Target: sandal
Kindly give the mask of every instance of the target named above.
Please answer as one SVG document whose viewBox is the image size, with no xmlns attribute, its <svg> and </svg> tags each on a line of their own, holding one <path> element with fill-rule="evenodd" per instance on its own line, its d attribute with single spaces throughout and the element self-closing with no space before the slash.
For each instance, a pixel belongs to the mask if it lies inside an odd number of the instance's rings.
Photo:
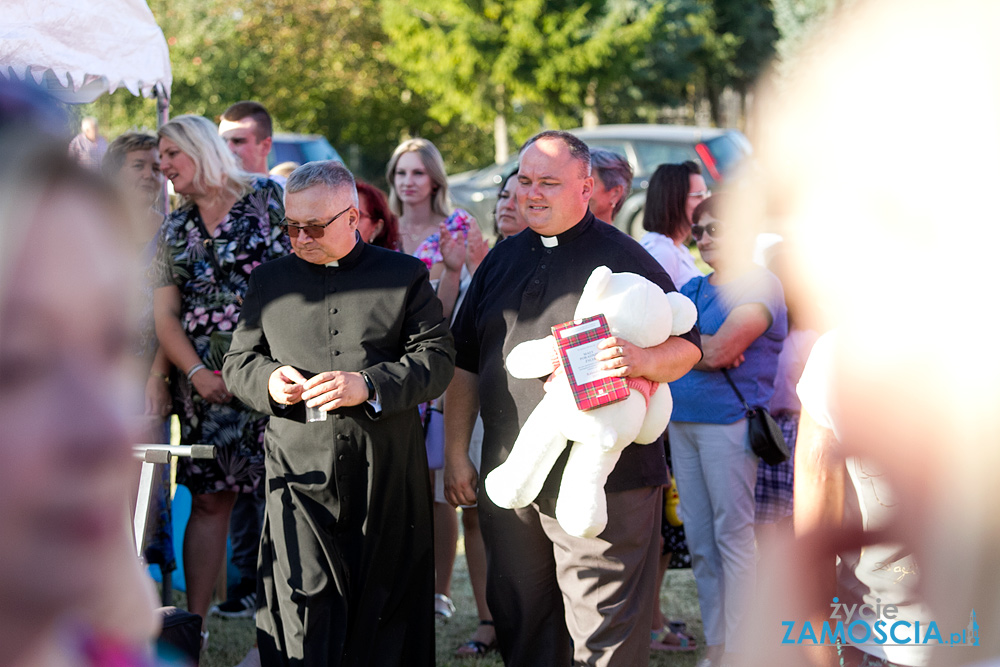
<svg viewBox="0 0 1000 667">
<path fill-rule="evenodd" d="M 455 656 L 460 658 L 471 657 L 482 657 L 497 649 L 497 642 L 494 632 L 494 639 L 489 643 L 471 639 L 458 647 L 455 652 Z M 494 621 L 490 620 L 480 620 L 479 626 L 495 626 Z"/>
<path fill-rule="evenodd" d="M 697 650 L 697 644 L 695 639 L 682 630 L 675 630 L 669 626 L 659 631 L 651 631 L 651 638 L 650 649 L 662 651 L 685 652 Z"/>
</svg>

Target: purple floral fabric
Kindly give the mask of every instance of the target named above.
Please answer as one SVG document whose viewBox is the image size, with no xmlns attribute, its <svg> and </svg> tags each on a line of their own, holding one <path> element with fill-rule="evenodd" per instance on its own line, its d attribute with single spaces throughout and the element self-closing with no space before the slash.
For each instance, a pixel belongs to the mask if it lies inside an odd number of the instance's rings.
<svg viewBox="0 0 1000 667">
<path fill-rule="evenodd" d="M 261 178 L 256 183 L 253 191 L 235 204 L 226 219 L 217 227 L 207 245 L 197 221 L 198 210 L 190 206 L 180 208 L 169 216 L 161 230 L 153 270 L 156 287 L 176 285 L 181 293 L 181 323 L 199 356 L 209 369 L 221 370 L 222 360 L 239 317 L 240 304 L 246 292 L 250 272 L 259 264 L 290 253 L 290 244 L 278 225 L 284 215 L 281 188 L 272 181 Z M 225 405 L 211 404 L 200 397 L 182 372 L 177 372 L 171 384 L 175 411 L 181 422 L 181 444 L 210 444 L 216 446 L 216 459 L 212 461 L 178 458 L 177 481 L 189 487 L 193 494 L 221 491 L 253 492 L 263 476 L 263 439 L 267 418 L 249 409 L 236 399 Z M 222 275 L 217 275 L 208 253 L 210 247 L 214 249 Z"/>
</svg>

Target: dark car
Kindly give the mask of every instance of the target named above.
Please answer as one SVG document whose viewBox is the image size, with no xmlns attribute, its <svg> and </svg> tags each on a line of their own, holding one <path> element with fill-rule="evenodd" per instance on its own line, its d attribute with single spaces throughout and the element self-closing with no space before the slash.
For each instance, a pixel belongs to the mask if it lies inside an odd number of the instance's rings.
<svg viewBox="0 0 1000 667">
<path fill-rule="evenodd" d="M 320 135 L 275 133 L 272 140 L 272 147 L 268 157 L 268 168 L 270 169 L 279 164 L 290 161 L 295 162 L 301 165 L 311 161 L 322 160 L 335 160 L 343 162 L 342 158 L 326 138 Z"/>
<path fill-rule="evenodd" d="M 595 128 L 569 130 L 593 148 L 602 148 L 624 155 L 633 167 L 634 177 L 631 191 L 615 221 L 617 227 L 638 237 L 642 232 L 642 217 L 649 178 L 658 165 L 692 160 L 700 165 L 709 188 L 717 187 L 752 150 L 748 139 L 738 130 L 665 125 L 636 124 L 599 126 Z M 464 208 L 474 215 L 485 230 L 492 230 L 492 215 L 496 200 L 496 192 L 505 175 L 511 172 L 516 164 L 516 156 L 506 163 L 449 177 L 449 191 L 455 205 Z"/>
</svg>

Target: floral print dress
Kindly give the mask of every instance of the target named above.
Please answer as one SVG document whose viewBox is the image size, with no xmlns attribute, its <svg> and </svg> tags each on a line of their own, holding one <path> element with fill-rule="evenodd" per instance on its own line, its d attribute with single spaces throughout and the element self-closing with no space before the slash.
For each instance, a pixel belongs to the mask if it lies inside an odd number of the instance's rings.
<svg viewBox="0 0 1000 667">
<path fill-rule="evenodd" d="M 172 213 L 161 229 L 154 269 L 157 287 L 176 285 L 181 293 L 181 322 L 198 355 L 210 370 L 221 371 L 222 361 L 238 319 L 241 301 L 246 292 L 250 273 L 259 264 L 290 253 L 290 244 L 278 224 L 284 216 L 281 187 L 266 178 L 258 178 L 252 192 L 236 203 L 209 239 L 205 238 L 196 206 L 188 205 Z M 186 485 L 193 494 L 229 491 L 248 493 L 255 490 L 263 475 L 263 439 L 267 418 L 234 399 L 229 404 L 212 404 L 199 396 L 182 369 L 178 369 L 171 384 L 175 412 L 180 418 L 182 444 L 210 444 L 216 446 L 216 458 L 212 461 L 178 458 L 177 482 Z M 214 252 L 221 275 L 217 273 L 209 252 Z"/>
</svg>

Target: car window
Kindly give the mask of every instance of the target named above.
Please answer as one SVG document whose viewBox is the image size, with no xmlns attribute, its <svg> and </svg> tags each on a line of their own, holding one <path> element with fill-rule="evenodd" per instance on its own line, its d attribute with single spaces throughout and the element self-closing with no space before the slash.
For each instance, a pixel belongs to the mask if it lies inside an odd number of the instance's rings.
<svg viewBox="0 0 1000 667">
<path fill-rule="evenodd" d="M 693 145 L 680 145 L 649 141 L 636 141 L 633 145 L 639 163 L 636 175 L 650 176 L 660 164 L 680 163 L 689 160 L 702 164 Z"/>
<path fill-rule="evenodd" d="M 717 167 L 721 174 L 726 174 L 732 170 L 741 160 L 747 156 L 746 150 L 736 142 L 733 138 L 728 135 L 722 135 L 705 142 L 716 162 Z"/>
</svg>

